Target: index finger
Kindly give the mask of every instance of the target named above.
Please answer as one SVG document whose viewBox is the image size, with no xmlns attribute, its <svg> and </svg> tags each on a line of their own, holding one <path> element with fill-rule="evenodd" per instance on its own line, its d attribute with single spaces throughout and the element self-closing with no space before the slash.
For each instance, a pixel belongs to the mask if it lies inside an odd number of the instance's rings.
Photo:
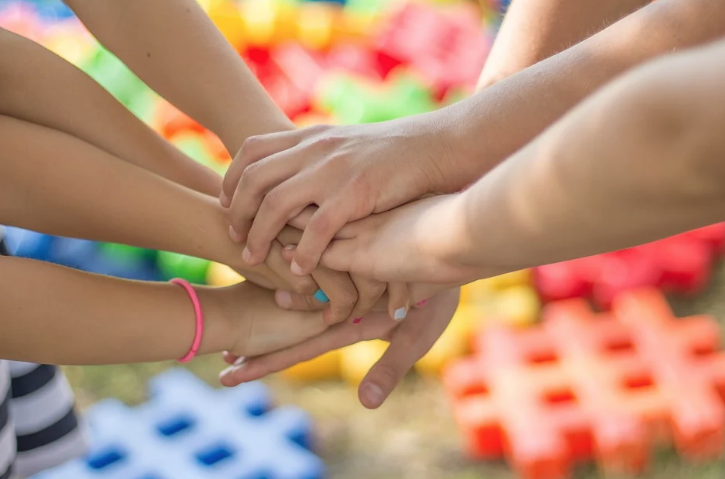
<svg viewBox="0 0 725 479">
<path fill-rule="evenodd" d="M 220 196 L 220 202 L 226 209 L 230 206 L 238 184 L 245 169 L 253 163 L 273 154 L 289 149 L 297 145 L 303 136 L 300 129 L 276 133 L 271 133 L 266 135 L 254 136 L 247 138 L 240 149 L 236 154 L 233 161 L 225 175 L 222 186 L 222 192 Z"/>
</svg>

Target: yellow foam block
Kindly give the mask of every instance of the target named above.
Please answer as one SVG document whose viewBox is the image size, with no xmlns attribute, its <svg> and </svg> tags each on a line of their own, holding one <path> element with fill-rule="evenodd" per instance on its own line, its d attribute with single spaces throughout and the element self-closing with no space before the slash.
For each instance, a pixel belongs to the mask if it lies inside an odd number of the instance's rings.
<svg viewBox="0 0 725 479">
<path fill-rule="evenodd" d="M 307 362 L 300 363 L 280 373 L 284 377 L 295 381 L 306 382 L 338 378 L 340 375 L 342 350 L 334 350 Z"/>
<path fill-rule="evenodd" d="M 230 286 L 236 284 L 245 280 L 245 278 L 226 265 L 212 262 L 207 272 L 207 283 L 210 285 L 220 287 Z"/>
<path fill-rule="evenodd" d="M 298 12 L 297 37 L 302 45 L 312 49 L 321 50 L 330 46 L 333 41 L 334 26 L 341 13 L 340 8 L 329 4 L 313 2 L 303 4 Z"/>
<path fill-rule="evenodd" d="M 341 378 L 352 386 L 357 386 L 367 374 L 372 367 L 382 356 L 389 344 L 380 340 L 371 341 L 361 342 L 347 347 L 342 350 L 341 369 Z"/>
<path fill-rule="evenodd" d="M 439 375 L 446 364 L 451 360 L 469 353 L 471 339 L 476 331 L 480 328 L 484 320 L 485 314 L 481 307 L 473 304 L 460 304 L 455 313 L 448 327 L 428 353 L 416 363 L 415 370 L 422 374 L 431 375 Z"/>
<path fill-rule="evenodd" d="M 243 49 L 245 42 L 245 25 L 242 19 L 242 14 L 238 6 L 231 2 L 213 2 L 208 7 L 208 15 L 220 31 L 235 49 L 239 50 Z"/>
<path fill-rule="evenodd" d="M 493 316 L 503 321 L 507 324 L 518 326 L 527 326 L 536 322 L 539 316 L 541 305 L 538 294 L 532 286 L 524 285 L 519 285 L 500 292 L 497 297 L 491 312 Z"/>
</svg>

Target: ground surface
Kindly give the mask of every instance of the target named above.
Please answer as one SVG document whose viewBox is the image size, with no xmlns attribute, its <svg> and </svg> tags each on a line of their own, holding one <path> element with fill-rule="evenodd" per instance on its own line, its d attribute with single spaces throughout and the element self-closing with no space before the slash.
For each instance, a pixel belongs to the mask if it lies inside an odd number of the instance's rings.
<svg viewBox="0 0 725 479">
<path fill-rule="evenodd" d="M 514 475 L 503 464 L 471 463 L 461 456 L 458 436 L 440 385 L 434 381 L 410 378 L 379 411 L 367 411 L 358 404 L 355 391 L 341 384 L 328 383 L 296 388 L 278 379 L 269 380 L 280 402 L 297 404 L 314 414 L 318 427 L 319 451 L 329 466 L 329 479 L 513 479 Z M 80 406 L 84 407 L 104 397 L 117 397 L 132 404 L 144 400 L 146 380 L 172 364 L 156 364 L 110 367 L 68 367 L 68 374 L 78 396 Z M 652 468 L 644 478 L 653 479 L 725 479 L 725 459 L 710 464 L 697 466 L 684 464 L 671 451 L 658 451 Z M 720 267 L 720 273 L 709 290 L 695 301 L 674 300 L 673 304 L 678 314 L 707 313 L 712 314 L 725 324 L 725 270 Z M 192 370 L 213 384 L 222 365 L 217 358 L 205 358 L 194 363 Z M 593 469 L 582 469 L 576 473 L 576 479 L 600 479 L 600 475 Z"/>
</svg>

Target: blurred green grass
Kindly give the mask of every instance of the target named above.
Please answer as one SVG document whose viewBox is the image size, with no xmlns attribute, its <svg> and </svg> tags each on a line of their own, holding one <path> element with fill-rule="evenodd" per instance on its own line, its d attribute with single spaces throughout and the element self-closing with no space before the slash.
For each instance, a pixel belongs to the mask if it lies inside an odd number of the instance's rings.
<svg viewBox="0 0 725 479">
<path fill-rule="evenodd" d="M 515 479 L 513 473 L 502 463 L 473 463 L 463 457 L 458 435 L 442 388 L 437 381 L 410 376 L 398 389 L 384 406 L 376 411 L 367 411 L 357 402 L 356 390 L 335 382 L 296 386 L 274 377 L 267 380 L 279 403 L 300 405 L 314 416 L 317 427 L 317 450 L 329 466 L 329 479 Z M 77 395 L 79 406 L 83 408 L 103 398 L 114 397 L 131 404 L 142 402 L 146 396 L 146 384 L 149 378 L 170 367 L 176 367 L 173 363 L 94 367 L 67 367 L 66 371 Z M 674 452 L 664 449 L 656 452 L 652 466 L 642 479 L 725 479 L 725 458 L 708 464 L 695 465 L 682 462 Z M 720 267 L 711 287 L 696 300 L 675 299 L 671 302 L 678 315 L 701 313 L 713 314 L 725 326 L 725 268 Z M 205 357 L 194 361 L 188 368 L 212 385 L 217 385 L 217 374 L 225 366 L 219 357 Z M 574 479 L 604 479 L 593 467 L 587 466 L 576 471 Z"/>
</svg>

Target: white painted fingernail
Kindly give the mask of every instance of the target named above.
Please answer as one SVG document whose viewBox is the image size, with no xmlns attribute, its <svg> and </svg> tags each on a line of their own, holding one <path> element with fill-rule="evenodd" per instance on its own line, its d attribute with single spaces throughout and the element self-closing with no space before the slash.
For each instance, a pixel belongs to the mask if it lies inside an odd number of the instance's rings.
<svg viewBox="0 0 725 479">
<path fill-rule="evenodd" d="M 403 320 L 406 317 L 407 313 L 407 309 L 403 307 L 399 308 L 394 311 L 394 320 L 399 321 Z"/>
<path fill-rule="evenodd" d="M 243 364 L 245 362 L 246 358 L 247 357 L 240 357 L 232 364 L 235 366 L 239 366 Z"/>
</svg>

